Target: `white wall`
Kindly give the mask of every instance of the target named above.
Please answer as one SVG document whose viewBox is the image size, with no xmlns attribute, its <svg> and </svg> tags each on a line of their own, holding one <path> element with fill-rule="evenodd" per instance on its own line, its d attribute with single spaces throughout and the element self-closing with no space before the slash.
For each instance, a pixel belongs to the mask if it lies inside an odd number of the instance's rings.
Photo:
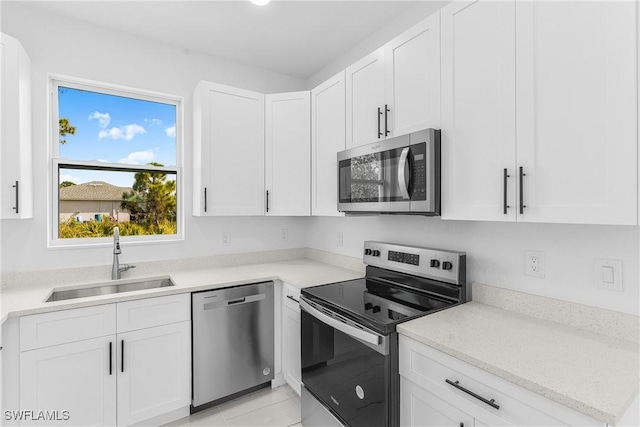
<svg viewBox="0 0 640 427">
<path fill-rule="evenodd" d="M 306 243 L 308 247 L 350 256 L 362 257 L 363 240 L 376 240 L 413 245 L 465 251 L 467 255 L 467 267 L 468 283 L 477 282 L 544 296 L 636 314 L 640 314 L 639 267 L 639 228 L 634 226 L 601 226 L 554 224 L 500 223 L 461 221 L 446 221 L 436 218 L 414 216 L 372 216 L 374 217 L 310 218 Z M 623 292 L 608 291 L 596 288 L 594 261 L 598 258 L 623 260 Z M 524 274 L 524 250 L 544 251 L 546 264 L 546 274 L 544 278 L 529 277 Z M 343 232 L 343 247 L 338 247 L 337 232 Z"/>
<path fill-rule="evenodd" d="M 304 86 L 303 81 L 279 74 L 245 66 L 208 56 L 145 40 L 122 33 L 86 24 L 60 16 L 54 16 L 17 2 L 2 2 L 2 31 L 19 39 L 32 60 L 34 199 L 34 217 L 30 220 L 3 220 L 1 225 L 2 241 L 1 272 L 14 272 L 111 264 L 111 250 L 107 247 L 84 249 L 47 249 L 47 197 L 48 143 L 47 73 L 54 73 L 176 95 L 184 97 L 184 166 L 184 206 L 186 210 L 185 241 L 180 243 L 133 246 L 123 245 L 122 262 L 131 263 L 143 261 L 212 255 L 222 253 L 255 251 L 299 247 L 304 245 L 304 225 L 301 220 L 288 218 L 196 218 L 191 215 L 191 195 L 192 131 L 192 92 L 198 81 L 207 80 L 267 93 L 301 90 Z M 231 247 L 220 246 L 221 231 L 231 231 Z M 289 230 L 289 242 L 281 243 L 279 231 L 282 227 Z"/>
</svg>

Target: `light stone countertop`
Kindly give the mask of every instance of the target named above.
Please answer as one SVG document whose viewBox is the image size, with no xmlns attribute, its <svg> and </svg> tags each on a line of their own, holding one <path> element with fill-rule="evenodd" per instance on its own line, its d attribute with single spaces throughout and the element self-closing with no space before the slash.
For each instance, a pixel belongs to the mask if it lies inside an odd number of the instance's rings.
<svg viewBox="0 0 640 427">
<path fill-rule="evenodd" d="M 418 341 L 495 375 L 610 425 L 615 425 L 639 393 L 639 344 L 550 321 L 474 301 L 398 325 L 399 333 Z"/>
<path fill-rule="evenodd" d="M 90 287 L 102 284 L 112 285 L 122 283 L 144 280 L 144 276 L 115 281 L 107 280 L 72 283 L 62 286 L 45 283 L 35 285 L 10 287 L 0 289 L 1 297 L 1 318 L 3 324 L 8 318 L 54 311 L 167 295 L 226 287 L 277 279 L 300 288 L 354 279 L 362 277 L 364 273 L 305 258 L 238 266 L 182 271 L 170 274 L 160 274 L 150 277 L 170 277 L 176 286 L 91 297 L 72 299 L 64 301 L 44 302 L 53 290 L 61 290 L 82 287 Z"/>
</svg>

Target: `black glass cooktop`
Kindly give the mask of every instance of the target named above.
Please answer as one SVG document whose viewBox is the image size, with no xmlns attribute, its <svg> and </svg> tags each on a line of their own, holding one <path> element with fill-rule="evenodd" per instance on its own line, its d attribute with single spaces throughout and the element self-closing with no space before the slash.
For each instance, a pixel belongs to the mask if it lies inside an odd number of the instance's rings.
<svg viewBox="0 0 640 427">
<path fill-rule="evenodd" d="M 397 324 L 453 305 L 459 302 L 451 297 L 458 292 L 458 287 L 451 285 L 411 276 L 391 272 L 373 267 L 367 267 L 367 278 L 353 280 L 305 288 L 301 291 L 304 297 L 383 334 L 387 334 L 394 331 Z"/>
</svg>

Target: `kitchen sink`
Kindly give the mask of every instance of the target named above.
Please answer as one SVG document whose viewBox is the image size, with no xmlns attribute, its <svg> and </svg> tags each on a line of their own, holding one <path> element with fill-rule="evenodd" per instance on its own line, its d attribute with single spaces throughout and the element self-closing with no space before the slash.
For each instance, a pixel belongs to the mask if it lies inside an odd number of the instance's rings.
<svg viewBox="0 0 640 427">
<path fill-rule="evenodd" d="M 87 287 L 53 291 L 46 302 L 60 301 L 64 300 L 111 294 L 159 288 L 167 287 L 176 285 L 166 276 L 165 278 L 158 278 L 139 281 L 134 281 L 114 284 L 108 283 L 92 287 Z"/>
</svg>

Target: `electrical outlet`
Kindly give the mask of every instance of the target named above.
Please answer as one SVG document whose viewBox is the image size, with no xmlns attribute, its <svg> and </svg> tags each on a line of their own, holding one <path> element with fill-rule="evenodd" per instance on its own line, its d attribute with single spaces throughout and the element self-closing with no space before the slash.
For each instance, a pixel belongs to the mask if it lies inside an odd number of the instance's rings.
<svg viewBox="0 0 640 427">
<path fill-rule="evenodd" d="M 618 291 L 623 291 L 622 274 L 622 260 L 600 259 L 595 259 L 595 277 L 596 287 L 603 289 Z"/>
<path fill-rule="evenodd" d="M 221 235 L 221 245 L 224 246 L 230 246 L 231 244 L 231 237 L 230 232 L 222 232 Z"/>
<path fill-rule="evenodd" d="M 531 251 L 525 251 L 525 275 L 534 277 L 538 277 L 542 278 L 545 277 L 545 261 L 543 252 Z"/>
<path fill-rule="evenodd" d="M 280 241 L 283 242 L 287 242 L 288 240 L 288 229 L 281 229 L 280 232 Z"/>
<path fill-rule="evenodd" d="M 343 245 L 343 232 L 337 232 L 337 245 L 338 247 L 342 247 Z"/>
</svg>

